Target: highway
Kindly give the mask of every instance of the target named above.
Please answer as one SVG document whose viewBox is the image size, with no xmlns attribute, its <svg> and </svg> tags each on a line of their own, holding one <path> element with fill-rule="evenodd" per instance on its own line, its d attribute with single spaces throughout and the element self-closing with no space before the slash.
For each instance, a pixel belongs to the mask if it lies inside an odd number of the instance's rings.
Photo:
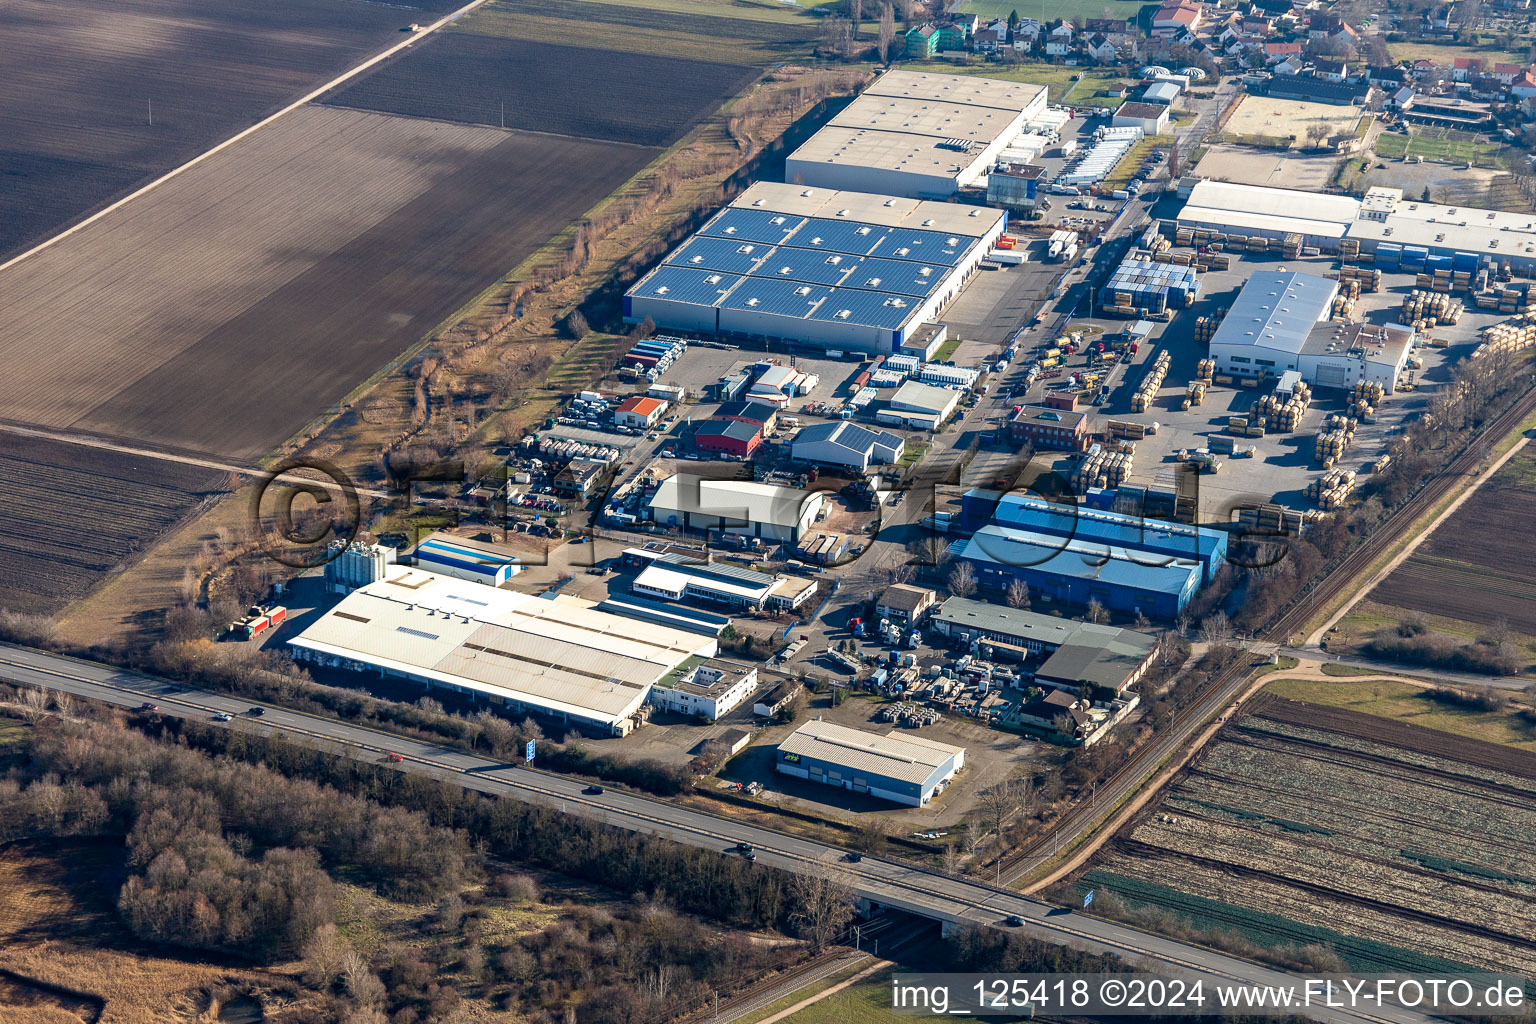
<svg viewBox="0 0 1536 1024">
<path fill-rule="evenodd" d="M 372 762 L 382 762 L 389 752 L 404 758 L 390 767 L 447 781 L 473 790 L 550 806 L 612 825 L 733 856 L 737 842 L 752 843 L 760 862 L 792 872 L 819 870 L 841 858 L 843 851 L 794 836 L 629 793 L 586 794 L 584 781 L 508 764 L 334 720 L 263 704 L 260 718 L 247 714 L 248 702 L 139 673 L 8 645 L 0 645 L 0 677 L 14 683 L 43 687 L 131 709 L 147 701 L 158 704 L 158 714 L 208 722 L 216 712 L 236 715 L 228 727 L 284 736 L 291 741 Z M 1172 970 L 1211 981 L 1239 981 L 1267 985 L 1295 984 L 1296 979 L 1279 971 L 1101 919 L 1080 916 L 1006 889 L 874 858 L 839 865 L 856 894 L 872 902 L 947 923 L 964 922 L 1001 927 L 1011 914 L 1023 919 L 1022 929 L 1046 941 L 1117 955 L 1158 970 Z M 1362 1012 L 1314 1008 L 1307 1013 L 1316 1020 L 1341 1023 L 1418 1024 L 1429 1017 L 1404 1010 Z"/>
</svg>

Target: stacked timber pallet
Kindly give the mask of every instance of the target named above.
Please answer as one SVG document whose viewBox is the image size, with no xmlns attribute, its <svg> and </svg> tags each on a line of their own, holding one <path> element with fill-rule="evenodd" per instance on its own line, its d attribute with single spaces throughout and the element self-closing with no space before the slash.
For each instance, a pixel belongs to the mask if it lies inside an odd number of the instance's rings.
<svg viewBox="0 0 1536 1024">
<path fill-rule="evenodd" d="M 1523 313 L 1536 312 L 1536 286 L 1526 283 L 1515 284 L 1507 283 L 1488 293 L 1477 297 L 1477 304 L 1479 308 L 1498 312 L 1509 315 Z"/>
<path fill-rule="evenodd" d="M 1282 255 L 1288 259 L 1295 259 L 1300 257 L 1303 239 L 1300 233 L 1287 233 L 1282 241 Z"/>
<path fill-rule="evenodd" d="M 1185 412 L 1193 406 L 1203 405 L 1208 384 L 1199 380 L 1190 382 L 1187 386 L 1185 398 L 1183 399 L 1181 407 Z"/>
<path fill-rule="evenodd" d="M 1300 385 L 1291 395 L 1282 401 L 1276 393 L 1262 396 L 1256 404 L 1255 411 L 1265 417 L 1267 431 L 1277 433 L 1295 431 L 1299 426 L 1302 417 L 1309 406 L 1311 393 L 1304 385 Z"/>
<path fill-rule="evenodd" d="M 1267 425 L 1267 417 L 1263 415 L 1246 416 L 1232 415 L 1228 417 L 1227 431 L 1234 436 L 1251 437 L 1260 437 L 1265 434 Z"/>
<path fill-rule="evenodd" d="M 1220 307 L 1211 314 L 1197 317 L 1195 322 L 1194 339 L 1197 343 L 1208 343 L 1213 337 L 1227 313 L 1227 307 Z"/>
<path fill-rule="evenodd" d="M 1381 269 L 1374 268 L 1347 266 L 1341 266 L 1337 276 L 1341 282 L 1356 282 L 1359 287 L 1356 296 L 1361 292 L 1375 292 L 1380 290 Z"/>
<path fill-rule="evenodd" d="M 1458 323 L 1464 310 L 1464 303 L 1441 293 L 1416 289 L 1404 296 L 1399 317 L 1399 323 L 1420 330 L 1441 325 L 1453 325 Z"/>
<path fill-rule="evenodd" d="M 1519 352 L 1536 345 L 1536 313 L 1523 313 L 1509 320 L 1490 326 L 1484 330 L 1482 343 L 1472 352 L 1472 358 L 1480 358 L 1494 354 Z"/>
<path fill-rule="evenodd" d="M 1145 412 L 1150 408 L 1171 364 L 1171 357 L 1166 349 L 1159 352 L 1150 369 L 1131 399 L 1131 411 L 1137 413 Z"/>
<path fill-rule="evenodd" d="M 1352 470 L 1332 469 L 1319 479 L 1309 484 L 1306 491 L 1308 497 L 1313 498 L 1322 510 L 1331 511 L 1341 506 L 1355 487 L 1356 473 Z"/>
<path fill-rule="evenodd" d="M 1110 438 L 1117 439 L 1138 440 L 1157 433 L 1160 427 L 1159 423 L 1155 421 L 1149 424 L 1128 421 L 1108 420 L 1107 429 Z"/>
<path fill-rule="evenodd" d="M 1360 261 L 1361 257 L 1359 242 L 1357 239 L 1353 239 L 1345 238 L 1340 240 L 1340 257 L 1342 262 L 1355 262 Z"/>
<path fill-rule="evenodd" d="M 1071 481 L 1076 494 L 1084 494 L 1089 487 L 1119 487 L 1134 469 L 1134 454 L 1121 451 L 1112 451 L 1096 445 L 1090 452 L 1086 453 L 1074 471 Z"/>
<path fill-rule="evenodd" d="M 1196 379 L 1209 383 L 1213 377 L 1215 366 L 1214 360 L 1210 358 L 1203 358 L 1198 361 L 1195 375 Z"/>
</svg>

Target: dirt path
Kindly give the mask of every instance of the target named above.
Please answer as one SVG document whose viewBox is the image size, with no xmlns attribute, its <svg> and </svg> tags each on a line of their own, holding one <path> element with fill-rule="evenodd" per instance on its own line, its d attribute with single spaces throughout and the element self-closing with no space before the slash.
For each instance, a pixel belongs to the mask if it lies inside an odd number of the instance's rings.
<svg viewBox="0 0 1536 1024">
<path fill-rule="evenodd" d="M 1530 436 L 1522 436 L 1509 450 L 1491 464 L 1471 485 L 1463 489 L 1459 495 L 1395 556 L 1356 590 L 1354 594 L 1305 641 L 1306 646 L 1316 647 L 1324 635 L 1338 623 L 1349 611 L 1394 570 L 1416 551 L 1419 546 L 1475 492 L 1512 457 L 1529 443 Z"/>
<path fill-rule="evenodd" d="M 473 0 L 468 4 L 413 32 L 409 32 L 403 40 L 344 72 L 269 116 L 232 136 L 140 188 L 33 247 L 0 264 L 2 271 L 54 245 L 262 129 L 318 98 L 335 87 L 344 83 L 490 1 Z"/>
<path fill-rule="evenodd" d="M 867 977 L 879 971 L 894 966 L 891 961 L 877 960 L 870 966 L 862 969 L 846 979 L 758 1022 L 758 1024 L 776 1024 L 800 1011 L 861 981 Z"/>
</svg>

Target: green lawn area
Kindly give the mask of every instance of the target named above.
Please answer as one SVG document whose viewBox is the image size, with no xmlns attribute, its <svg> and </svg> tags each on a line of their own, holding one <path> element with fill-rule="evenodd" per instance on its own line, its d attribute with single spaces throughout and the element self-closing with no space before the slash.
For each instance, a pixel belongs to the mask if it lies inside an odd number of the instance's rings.
<svg viewBox="0 0 1536 1024">
<path fill-rule="evenodd" d="M 1397 133 L 1384 133 L 1377 138 L 1374 149 L 1378 156 L 1391 159 L 1399 159 L 1406 155 L 1432 160 L 1454 163 L 1470 163 L 1481 166 L 1497 167 L 1499 154 L 1504 146 L 1495 143 L 1468 141 L 1467 133 L 1447 133 L 1443 135 L 1432 129 L 1423 131 L 1415 130 L 1408 136 Z"/>
<path fill-rule="evenodd" d="M 934 1015 L 895 1016 L 892 1007 L 892 970 L 875 973 L 861 982 L 835 993 L 787 1018 L 784 1024 L 889 1024 L 893 1021 L 908 1022 L 935 1022 L 954 1019 L 949 1017 Z"/>
<path fill-rule="evenodd" d="M 930 448 L 928 443 L 910 440 L 905 441 L 903 454 L 899 462 L 900 466 L 907 467 L 917 464 Z"/>
<path fill-rule="evenodd" d="M 961 339 L 957 338 L 950 338 L 941 344 L 934 356 L 934 361 L 941 362 L 950 359 L 961 343 Z"/>
<path fill-rule="evenodd" d="M 1106 16 L 1130 19 L 1138 14 L 1142 4 L 1133 0 L 1052 0 L 1043 4 L 1022 3 L 1017 0 L 970 0 L 959 9 L 965 13 L 973 13 L 986 18 L 1007 17 L 1011 11 L 1017 11 L 1020 17 L 1033 17 L 1051 21 L 1059 18 L 1069 20 L 1080 15 L 1086 19 Z"/>
<path fill-rule="evenodd" d="M 1174 141 L 1172 136 L 1155 136 L 1140 139 L 1116 165 L 1102 183 L 1104 188 L 1113 190 L 1123 188 L 1139 168 L 1154 148 L 1161 145 L 1169 145 Z"/>
<path fill-rule="evenodd" d="M 1393 61 L 1428 59 L 1449 67 L 1457 57 L 1480 57 L 1491 65 L 1498 62 L 1513 63 L 1523 63 L 1523 58 L 1518 54 L 1481 47 L 1471 47 L 1429 42 L 1401 42 L 1388 44 L 1388 51 Z"/>
<path fill-rule="evenodd" d="M 1326 663 L 1321 668 L 1322 673 L 1329 676 L 1340 677 L 1377 676 L 1384 674 L 1380 671 L 1362 666 L 1333 663 Z"/>
<path fill-rule="evenodd" d="M 1462 736 L 1536 752 L 1536 722 L 1524 722 L 1519 714 L 1506 711 L 1487 712 L 1460 708 L 1440 703 L 1426 696 L 1426 689 L 1406 683 L 1330 681 L 1283 679 L 1269 685 L 1268 690 L 1277 696 L 1325 706 L 1342 708 Z"/>
</svg>

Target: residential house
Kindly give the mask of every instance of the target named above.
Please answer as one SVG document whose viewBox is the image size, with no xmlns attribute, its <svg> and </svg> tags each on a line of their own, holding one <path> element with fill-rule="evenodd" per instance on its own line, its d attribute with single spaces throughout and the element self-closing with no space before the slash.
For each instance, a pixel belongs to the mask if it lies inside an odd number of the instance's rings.
<svg viewBox="0 0 1536 1024">
<path fill-rule="evenodd" d="M 1192 32 L 1199 26 L 1202 15 L 1202 9 L 1200 5 L 1184 0 L 1169 0 L 1154 14 L 1152 22 L 1153 36 L 1163 38 L 1176 38 Z"/>
<path fill-rule="evenodd" d="M 1273 65 L 1270 70 L 1277 76 L 1298 76 L 1305 66 L 1301 56 L 1293 55 Z"/>
<path fill-rule="evenodd" d="M 1134 19 L 1126 20 L 1111 18 L 1093 18 L 1085 21 L 1085 31 L 1102 35 L 1116 45 L 1123 45 L 1131 42 L 1140 36 Z"/>
<path fill-rule="evenodd" d="M 1343 82 L 1349 79 L 1348 66 L 1344 61 L 1325 58 L 1320 58 L 1314 61 L 1314 75 L 1330 82 Z"/>
<path fill-rule="evenodd" d="M 1518 64 L 1499 62 L 1494 65 L 1491 76 L 1506 86 L 1510 85 L 1518 78 L 1527 73 L 1527 67 Z"/>
<path fill-rule="evenodd" d="M 1388 92 L 1394 91 L 1407 84 L 1410 78 L 1409 70 L 1401 66 L 1391 66 L 1389 67 L 1369 67 L 1366 73 L 1368 82 Z"/>
<path fill-rule="evenodd" d="M 1434 31 L 1447 32 L 1454 31 L 1457 24 L 1457 14 L 1454 1 L 1432 7 L 1426 11 L 1423 17 L 1426 27 Z"/>
<path fill-rule="evenodd" d="M 966 31 L 963 26 L 953 24 L 937 25 L 936 47 L 937 51 L 967 51 L 972 33 Z"/>
<path fill-rule="evenodd" d="M 915 59 L 931 59 L 937 54 L 938 31 L 931 23 L 912 27 L 905 35 L 907 57 Z"/>
<path fill-rule="evenodd" d="M 1005 19 L 997 19 L 991 23 L 978 29 L 975 33 L 973 39 L 973 48 L 978 52 L 994 52 L 1008 45 L 1008 27 Z"/>
<path fill-rule="evenodd" d="M 1483 58 L 1473 57 L 1456 57 L 1453 62 L 1451 73 L 1452 79 L 1457 82 L 1467 82 L 1485 72 L 1486 62 Z"/>
<path fill-rule="evenodd" d="M 1527 101 L 1536 99 L 1536 75 L 1528 71 L 1512 82 L 1509 91 L 1516 98 Z"/>
<path fill-rule="evenodd" d="M 1074 695 L 1060 689 L 1050 689 L 1039 696 L 1022 704 L 1017 713 L 1018 720 L 1023 724 L 1053 731 L 1068 737 L 1076 737 L 1090 719 L 1085 710 L 1086 704 Z"/>
<path fill-rule="evenodd" d="M 1271 21 L 1266 18 L 1244 18 L 1236 23 L 1242 34 L 1251 37 L 1266 37 L 1272 34 L 1274 30 Z"/>
<path fill-rule="evenodd" d="M 1045 45 L 1045 52 L 1048 56 L 1059 57 L 1065 57 L 1073 50 L 1071 41 L 1058 38 L 1053 36 L 1048 38 Z"/>
<path fill-rule="evenodd" d="M 1302 45 L 1297 42 L 1273 42 L 1263 44 L 1266 63 L 1275 64 L 1292 57 L 1299 58 L 1302 54 Z"/>
<path fill-rule="evenodd" d="M 1114 63 L 1117 59 L 1117 47 L 1103 35 L 1095 32 L 1085 41 L 1085 50 L 1089 56 L 1102 63 Z"/>
<path fill-rule="evenodd" d="M 1014 49 L 1029 49 L 1045 30 L 1042 22 L 1033 18 L 1024 18 L 1014 27 Z"/>
<path fill-rule="evenodd" d="M 1392 93 L 1389 101 L 1392 107 L 1398 110 L 1407 110 L 1412 104 L 1416 96 L 1414 89 L 1410 86 L 1405 85 Z"/>
<path fill-rule="evenodd" d="M 1413 62 L 1410 71 L 1413 78 L 1421 81 L 1427 78 L 1441 77 L 1446 70 L 1435 61 L 1428 59 L 1420 59 Z"/>
</svg>

